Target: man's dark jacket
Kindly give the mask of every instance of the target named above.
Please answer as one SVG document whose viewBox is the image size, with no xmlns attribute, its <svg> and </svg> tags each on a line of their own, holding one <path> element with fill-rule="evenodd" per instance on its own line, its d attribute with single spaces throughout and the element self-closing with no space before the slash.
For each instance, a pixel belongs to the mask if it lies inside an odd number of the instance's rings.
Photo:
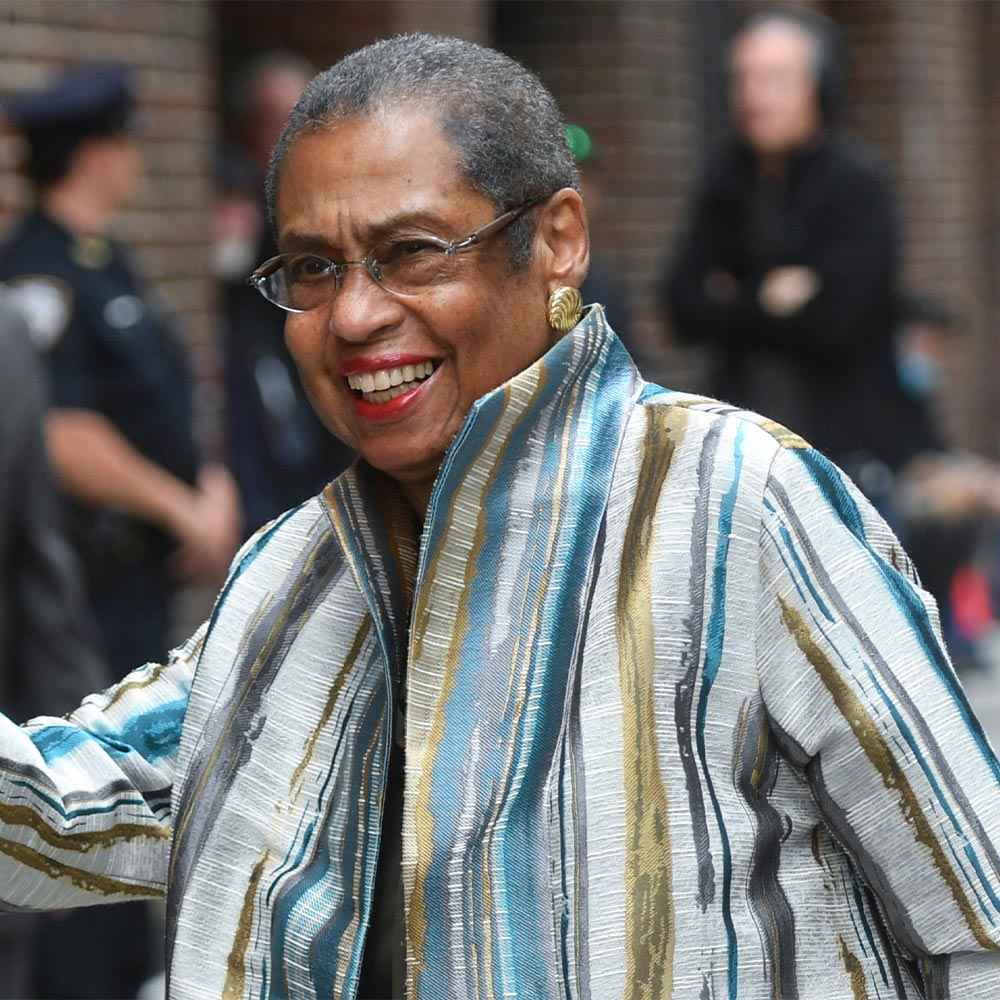
<svg viewBox="0 0 1000 1000">
<path fill-rule="evenodd" d="M 57 496 L 46 457 L 42 434 L 45 394 L 41 371 L 21 316 L 3 303 L 0 289 L 0 457 L 0 709 L 19 722 L 38 714 L 60 715 L 74 708 L 85 695 L 110 683 L 104 666 L 96 652 L 96 632 L 86 610 L 78 561 L 63 532 Z"/>
<path fill-rule="evenodd" d="M 710 345 L 716 358 L 714 395 L 765 414 L 791 427 L 820 449 L 839 459 L 864 450 L 894 468 L 908 457 L 900 453 L 900 428 L 912 418 L 912 409 L 898 386 L 893 349 L 900 243 L 896 204 L 887 171 L 869 149 L 844 137 L 826 136 L 792 158 L 782 181 L 760 182 L 754 156 L 746 146 L 736 143 L 723 152 L 709 172 L 688 232 L 662 290 L 680 341 Z M 773 268 L 801 266 L 816 272 L 820 291 L 800 309 L 782 318 L 766 313 L 758 298 L 763 279 Z M 737 281 L 733 297 L 724 301 L 710 296 L 705 280 L 712 272 L 723 272 Z"/>
</svg>

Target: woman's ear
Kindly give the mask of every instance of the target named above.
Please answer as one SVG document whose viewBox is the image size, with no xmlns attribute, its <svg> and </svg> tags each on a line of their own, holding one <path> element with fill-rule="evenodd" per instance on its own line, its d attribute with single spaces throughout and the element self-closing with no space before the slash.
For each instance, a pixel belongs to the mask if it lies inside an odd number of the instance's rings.
<svg viewBox="0 0 1000 1000">
<path fill-rule="evenodd" d="M 589 235 L 585 208 L 580 194 L 572 188 L 563 188 L 550 197 L 541 209 L 537 231 L 538 249 L 544 277 L 552 290 L 560 286 L 581 287 L 589 269 Z"/>
</svg>

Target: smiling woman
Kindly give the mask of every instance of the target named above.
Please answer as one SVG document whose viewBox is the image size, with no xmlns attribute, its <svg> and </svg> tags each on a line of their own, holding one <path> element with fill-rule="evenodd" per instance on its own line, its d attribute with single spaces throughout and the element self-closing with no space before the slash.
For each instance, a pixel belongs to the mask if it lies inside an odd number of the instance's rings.
<svg viewBox="0 0 1000 1000">
<path fill-rule="evenodd" d="M 66 719 L 0 727 L 0 899 L 12 907 L 71 906 L 166 892 L 170 997 L 646 1000 L 994 997 L 1000 990 L 1000 767 L 947 661 L 934 606 L 887 527 L 839 471 L 798 436 L 763 417 L 645 383 L 595 303 L 581 315 L 575 291 L 587 271 L 587 224 L 558 110 L 538 79 L 500 54 L 457 40 L 412 34 L 364 48 L 312 81 L 274 154 L 269 189 L 281 254 L 258 268 L 251 281 L 287 315 L 286 337 L 316 411 L 361 457 L 319 495 L 264 527 L 239 553 L 210 621 L 163 666 L 146 666 Z"/>
<path fill-rule="evenodd" d="M 306 91 L 274 153 L 269 189 L 279 245 L 286 253 L 264 264 L 252 279 L 264 295 L 289 312 L 285 335 L 315 409 L 330 429 L 375 467 L 396 480 L 422 516 L 446 450 L 475 401 L 538 359 L 555 341 L 546 317 L 546 302 L 559 287 L 582 285 L 588 261 L 588 239 L 576 172 L 555 104 L 528 73 L 496 53 L 477 49 L 478 85 L 456 90 L 453 81 L 445 87 L 449 58 L 458 71 L 457 55 L 429 38 L 423 64 L 412 55 L 398 78 L 364 73 L 363 61 L 384 58 L 376 45 L 317 77 Z M 495 164 L 453 138 L 473 134 L 481 144 L 484 122 L 496 133 L 489 144 L 499 149 L 520 138 L 513 118 L 524 104 L 539 110 L 531 129 L 531 148 L 556 145 L 549 163 L 521 154 L 528 177 L 512 173 L 501 192 Z M 346 379 L 352 372 L 388 373 L 400 357 L 432 367 L 429 379 L 391 399 L 355 398 Z M 494 85 L 504 70 L 509 100 L 502 114 Z M 472 130 L 460 113 L 475 119 L 479 101 L 480 128 Z M 517 162 L 517 149 L 505 149 L 507 162 Z"/>
</svg>

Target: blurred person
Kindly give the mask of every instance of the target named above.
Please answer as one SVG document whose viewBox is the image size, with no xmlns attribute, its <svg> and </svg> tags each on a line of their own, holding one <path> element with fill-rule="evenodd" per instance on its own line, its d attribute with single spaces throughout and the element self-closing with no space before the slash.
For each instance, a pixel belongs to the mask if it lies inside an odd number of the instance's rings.
<svg viewBox="0 0 1000 1000">
<path fill-rule="evenodd" d="M 310 406 L 284 342 L 284 321 L 280 313 L 270 308 L 245 281 L 254 263 L 277 254 L 264 200 L 264 179 L 269 157 L 291 110 L 314 71 L 305 60 L 290 53 L 272 52 L 254 59 L 233 81 L 230 104 L 236 123 L 236 142 L 223 150 L 218 164 L 215 221 L 215 271 L 223 282 L 224 308 L 224 357 L 227 398 L 227 438 L 229 463 L 240 489 L 247 530 L 253 529 L 310 496 L 339 473 L 351 459 L 351 451 L 323 427 Z"/>
<path fill-rule="evenodd" d="M 925 588 L 934 595 L 941 610 L 944 630 L 959 669 L 981 666 L 979 652 L 982 642 L 997 626 L 991 580 L 1000 568 L 994 554 L 1000 526 L 1000 465 L 981 456 L 950 447 L 938 430 L 944 379 L 957 338 L 963 331 L 962 321 L 946 303 L 932 295 L 910 293 L 901 298 L 896 348 L 899 379 L 911 408 L 910 418 L 897 427 L 898 462 L 894 467 L 894 503 L 902 537 L 920 573 Z"/>
<path fill-rule="evenodd" d="M 2 825 L 0 897 L 7 906 L 95 905 L 126 896 L 167 894 L 168 994 L 173 998 L 440 998 L 557 996 L 788 999 L 995 997 L 1000 987 L 1000 766 L 948 662 L 933 608 L 897 541 L 855 486 L 797 435 L 756 414 L 645 383 L 597 305 L 584 312 L 579 291 L 589 262 L 587 222 L 559 108 L 539 79 L 507 57 L 464 40 L 417 34 L 388 38 L 353 53 L 309 83 L 276 147 L 267 186 L 282 252 L 255 269 L 253 285 L 287 316 L 287 339 L 314 407 L 360 455 L 330 486 L 256 534 L 239 553 L 209 621 L 161 665 L 148 664 L 59 723 L 21 728 L 0 717 L 0 806 L 23 794 L 27 821 Z"/>
<path fill-rule="evenodd" d="M 0 711 L 19 721 L 41 716 L 57 716 L 72 710 L 86 694 L 103 688 L 112 682 L 98 653 L 95 627 L 87 610 L 79 565 L 64 532 L 55 485 L 46 459 L 42 423 L 46 406 L 43 375 L 22 316 L 6 302 L 0 285 L 0 468 Z M 32 943 L 38 917 L 31 914 L 9 914 L 0 919 L 0 998 L 23 1000 L 32 994 Z"/>
<path fill-rule="evenodd" d="M 755 15 L 735 35 L 728 54 L 733 138 L 710 166 L 689 227 L 661 288 L 680 341 L 709 347 L 714 366 L 712 394 L 772 417 L 791 427 L 853 474 L 872 458 L 891 465 L 898 411 L 906 407 L 896 377 L 893 343 L 901 236 L 896 201 L 885 167 L 870 150 L 838 131 L 845 54 L 839 31 L 829 19 L 806 9 L 779 9 Z"/>
<path fill-rule="evenodd" d="M 134 99 L 130 75 L 124 65 L 91 63 L 66 72 L 45 90 L 14 96 L 5 109 L 28 141 L 26 172 L 36 191 L 35 205 L 0 248 L 0 281 L 6 281 L 9 297 L 23 312 L 50 379 L 52 406 L 46 419 L 46 444 L 59 482 L 68 500 L 70 535 L 83 563 L 88 598 L 112 675 L 117 680 L 137 663 L 167 651 L 170 604 L 179 580 L 218 581 L 239 539 L 238 501 L 234 484 L 222 466 L 200 462 L 192 425 L 192 381 L 180 337 L 137 275 L 125 248 L 108 235 L 114 216 L 126 204 L 140 179 L 141 157 L 134 136 Z M 133 903 L 95 916 L 77 913 L 49 919 L 37 940 L 35 993 L 41 997 L 132 997 L 150 968 L 145 905 Z"/>
<path fill-rule="evenodd" d="M 580 291 L 585 303 L 598 303 L 602 305 L 619 338 L 635 358 L 642 359 L 634 338 L 627 289 L 609 262 L 592 251 L 589 271 Z M 588 223 L 592 230 L 599 225 L 605 209 L 605 183 L 599 153 L 589 132 L 580 125 L 571 123 L 566 126 L 567 139 L 580 173 L 581 192 L 588 217 Z"/>
</svg>

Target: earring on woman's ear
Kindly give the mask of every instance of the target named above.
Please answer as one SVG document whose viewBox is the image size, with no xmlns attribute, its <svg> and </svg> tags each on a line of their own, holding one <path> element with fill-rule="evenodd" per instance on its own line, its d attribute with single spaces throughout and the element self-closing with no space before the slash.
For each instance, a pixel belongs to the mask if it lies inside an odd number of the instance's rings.
<svg viewBox="0 0 1000 1000">
<path fill-rule="evenodd" d="M 549 326 L 559 334 L 564 334 L 573 328 L 580 321 L 582 314 L 582 299 L 578 289 L 566 286 L 561 286 L 553 291 L 549 296 L 547 308 L 547 315 Z"/>
</svg>

